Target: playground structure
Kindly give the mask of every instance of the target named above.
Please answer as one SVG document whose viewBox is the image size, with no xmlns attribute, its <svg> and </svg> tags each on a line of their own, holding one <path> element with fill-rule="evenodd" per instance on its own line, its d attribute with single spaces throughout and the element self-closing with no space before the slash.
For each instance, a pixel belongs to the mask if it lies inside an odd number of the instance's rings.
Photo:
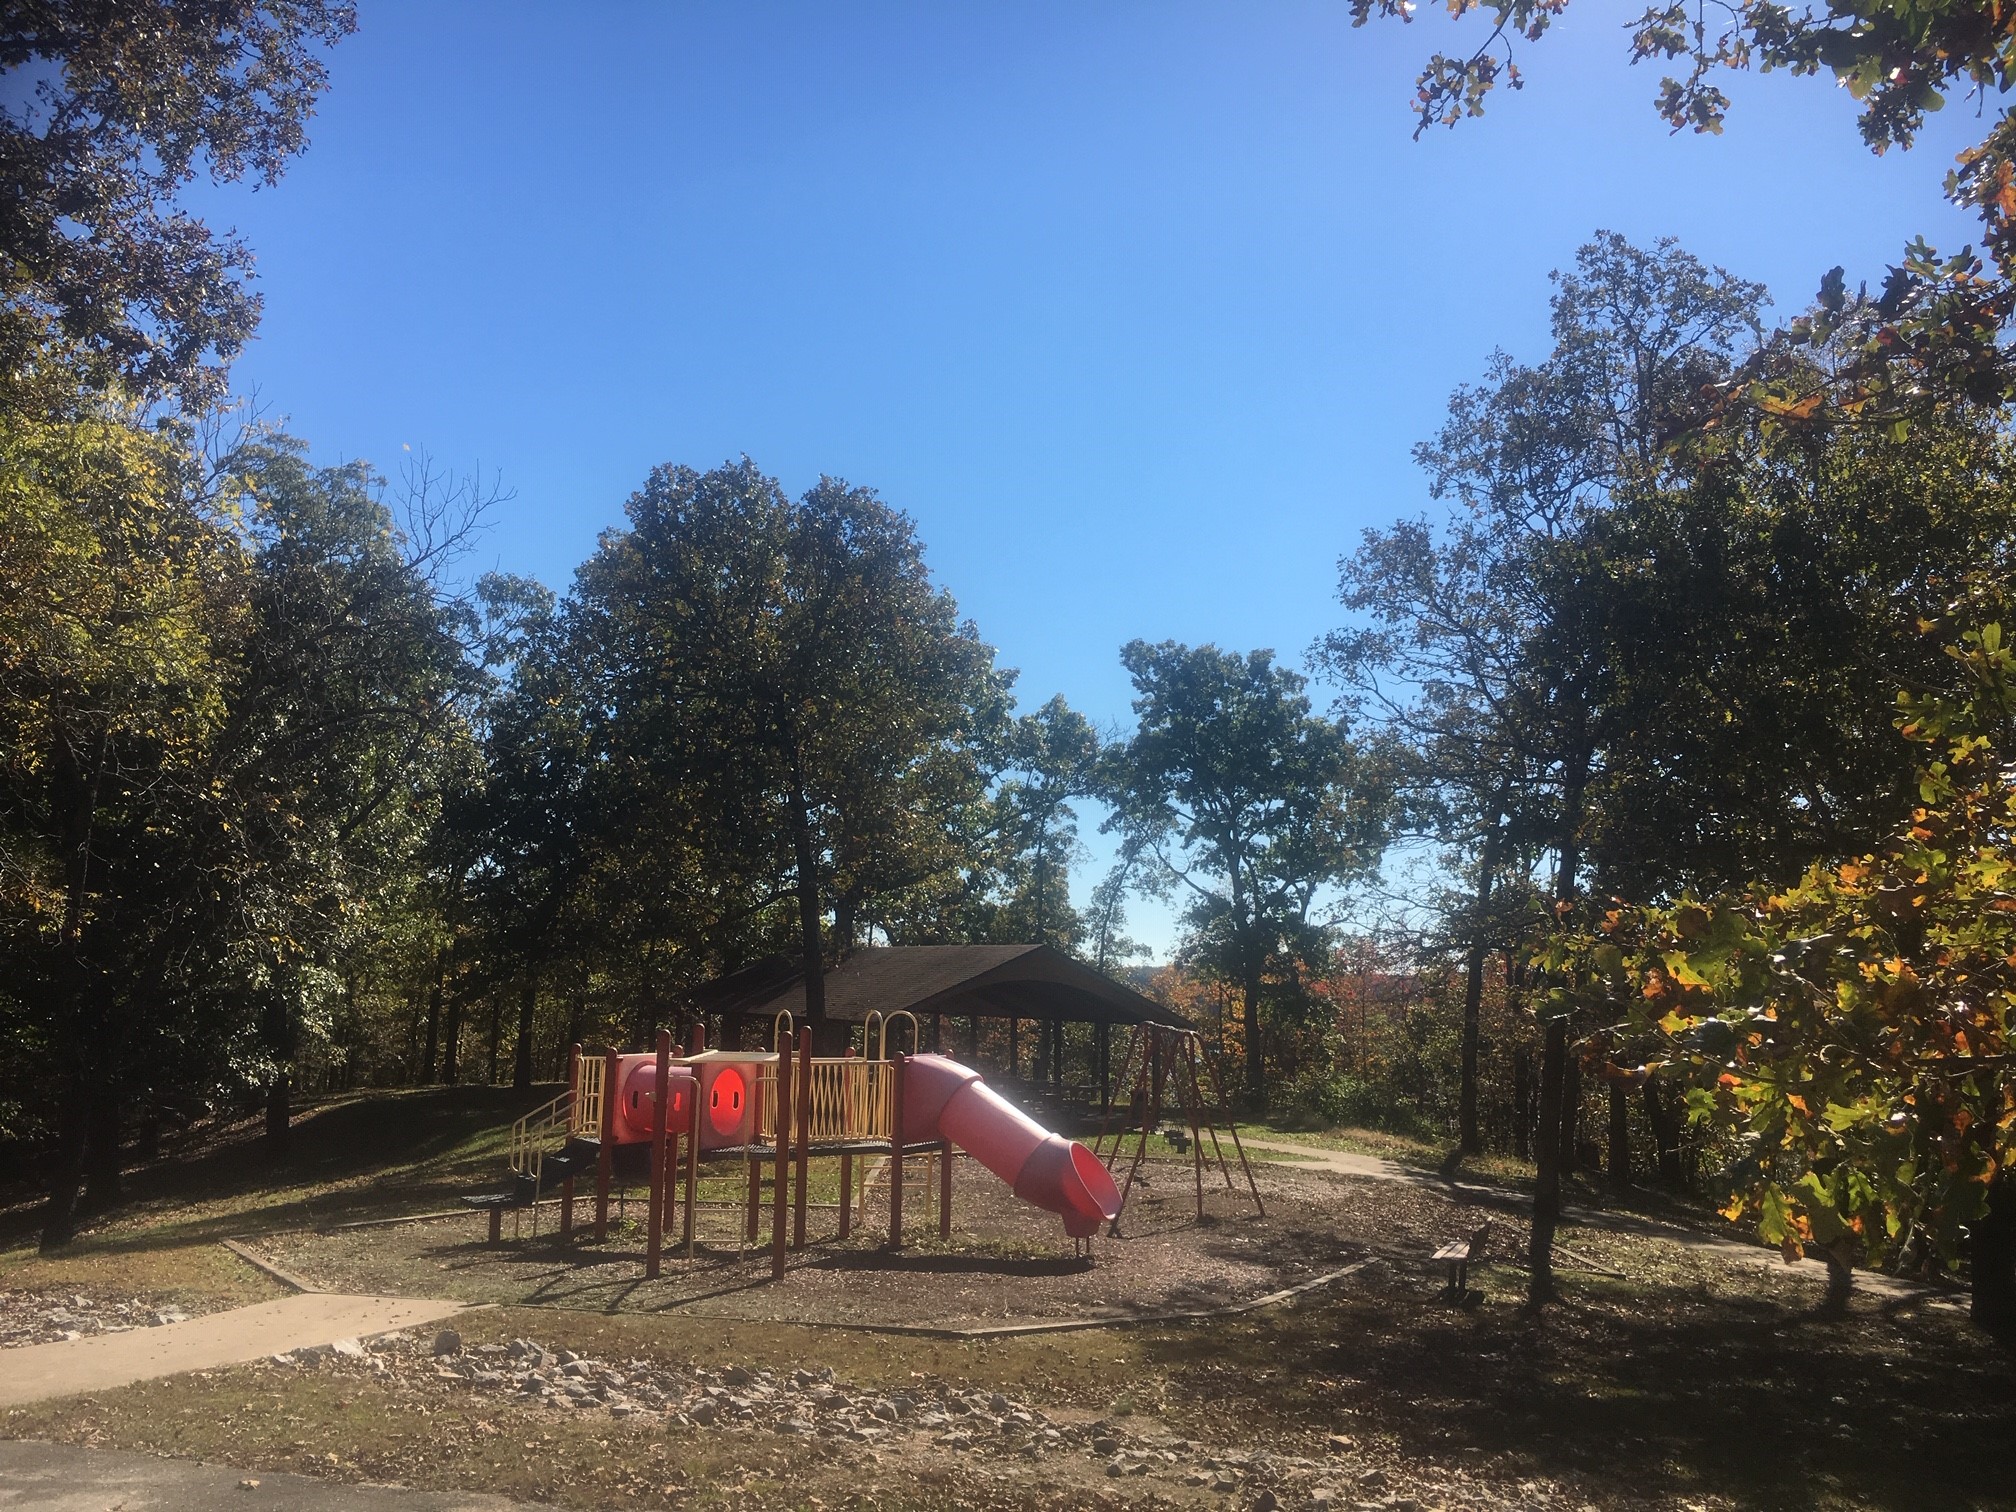
<svg viewBox="0 0 2016 1512">
<path fill-rule="evenodd" d="M 573 1232 L 576 1178 L 594 1172 L 594 1237 L 606 1238 L 610 1192 L 619 1146 L 648 1147 L 646 1276 L 661 1274 L 667 1214 L 676 1207 L 683 1218 L 679 1242 L 693 1258 L 699 1169 L 704 1162 L 740 1162 L 746 1170 L 745 1241 L 754 1245 L 759 1231 L 763 1171 L 770 1170 L 772 1277 L 784 1275 L 787 1251 L 806 1245 L 810 1159 L 839 1157 L 839 1238 L 852 1234 L 855 1157 L 886 1159 L 890 1210 L 888 1248 L 902 1247 L 905 1158 L 928 1157 L 936 1162 L 939 1235 L 951 1234 L 953 1149 L 956 1145 L 1010 1186 L 1017 1198 L 1057 1214 L 1089 1259 L 1091 1235 L 1119 1215 L 1120 1200 L 1107 1167 L 1087 1147 L 1044 1129 L 985 1085 L 979 1073 L 942 1055 L 918 1053 L 918 1022 L 905 1011 L 864 1022 L 860 1054 L 814 1057 L 811 1031 L 780 1011 L 773 1022 L 771 1051 L 708 1050 L 698 1024 L 691 1054 L 672 1045 L 669 1031 L 660 1030 L 653 1054 L 571 1053 L 566 1091 L 512 1125 L 509 1150 L 510 1189 L 464 1201 L 489 1213 L 491 1243 L 500 1244 L 502 1211 L 531 1208 L 558 1187 L 561 1237 Z M 908 1020 L 912 1053 L 889 1055 L 889 1031 L 895 1019 Z"/>
</svg>

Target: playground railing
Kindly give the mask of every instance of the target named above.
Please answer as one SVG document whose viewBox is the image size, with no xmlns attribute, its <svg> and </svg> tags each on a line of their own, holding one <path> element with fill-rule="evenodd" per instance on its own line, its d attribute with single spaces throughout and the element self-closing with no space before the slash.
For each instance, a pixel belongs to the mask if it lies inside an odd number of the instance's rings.
<svg viewBox="0 0 2016 1512">
<path fill-rule="evenodd" d="M 571 1114 L 575 1099 L 573 1091 L 568 1091 L 520 1118 L 512 1125 L 508 1149 L 509 1168 L 514 1174 L 538 1179 L 544 1156 L 556 1143 L 556 1132 L 563 1138 L 572 1127 Z"/>
<path fill-rule="evenodd" d="M 756 1072 L 754 1094 L 756 1106 L 755 1120 L 757 1142 L 775 1143 L 774 1111 L 776 1100 L 776 1073 L 774 1064 Z"/>
<path fill-rule="evenodd" d="M 842 1058 L 816 1058 L 812 1061 L 810 1092 L 810 1137 L 814 1143 L 847 1142 L 888 1139 L 891 1126 L 891 1088 L 896 1069 L 893 1063 L 850 1057 Z M 758 1139 L 774 1144 L 775 1069 L 759 1076 Z"/>
<path fill-rule="evenodd" d="M 606 1061 L 600 1056 L 582 1056 L 578 1068 L 578 1093 L 568 1130 L 571 1136 L 591 1139 L 600 1138 L 604 1114 Z"/>
<path fill-rule="evenodd" d="M 894 1067 L 890 1063 L 851 1058 L 815 1059 L 812 1065 L 810 1090 L 812 1138 L 819 1142 L 846 1142 L 888 1138 L 890 1101 L 888 1090 Z"/>
</svg>

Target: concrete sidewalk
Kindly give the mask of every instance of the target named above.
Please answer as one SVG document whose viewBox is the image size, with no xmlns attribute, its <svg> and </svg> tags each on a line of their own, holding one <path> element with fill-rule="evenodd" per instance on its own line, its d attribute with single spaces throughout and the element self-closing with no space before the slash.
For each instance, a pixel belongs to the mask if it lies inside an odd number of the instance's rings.
<svg viewBox="0 0 2016 1512">
<path fill-rule="evenodd" d="M 443 1300 L 308 1293 L 161 1326 L 0 1351 L 0 1407 L 119 1387 L 143 1380 L 248 1362 L 282 1352 L 435 1323 L 464 1310 L 467 1304 Z"/>
<path fill-rule="evenodd" d="M 0 1507 L 50 1512 L 211 1512 L 216 1508 L 283 1509 L 287 1512 L 338 1512 L 355 1507 L 374 1512 L 514 1512 L 528 1505 L 478 1493 L 437 1492 L 323 1481 L 289 1474 L 251 1471 L 193 1461 L 30 1441 L 0 1442 Z"/>
</svg>

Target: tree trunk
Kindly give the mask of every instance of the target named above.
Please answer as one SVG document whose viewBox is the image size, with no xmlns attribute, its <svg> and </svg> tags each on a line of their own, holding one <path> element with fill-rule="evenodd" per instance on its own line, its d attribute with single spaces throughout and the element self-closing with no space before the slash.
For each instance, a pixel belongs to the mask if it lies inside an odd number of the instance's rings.
<svg viewBox="0 0 2016 1512">
<path fill-rule="evenodd" d="M 1564 1017 L 1550 1018 L 1545 1025 L 1539 1089 L 1538 1129 L 1535 1147 L 1536 1175 L 1529 1253 L 1528 1301 L 1536 1306 L 1553 1300 L 1556 1295 L 1551 1262 L 1552 1245 L 1560 1214 L 1560 1146 L 1564 1122 L 1562 1106 L 1567 1063 L 1567 1024 Z"/>
<path fill-rule="evenodd" d="M 443 1040 L 442 1083 L 452 1086 L 457 1082 L 459 1071 L 459 1043 L 463 1026 L 464 1006 L 462 995 L 459 991 L 449 996 Z"/>
<path fill-rule="evenodd" d="M 587 994 L 591 981 L 591 972 L 585 959 L 574 991 L 570 997 L 567 1031 L 560 1048 L 563 1062 L 566 1056 L 567 1047 L 581 1042 L 585 1039 L 588 1020 Z M 678 1043 L 687 1043 L 683 1038 Z"/>
<path fill-rule="evenodd" d="M 1515 1048 L 1513 1060 L 1513 1142 L 1515 1155 L 1520 1159 L 1530 1158 L 1532 1149 L 1533 1103 L 1531 1052 L 1526 1045 Z"/>
<path fill-rule="evenodd" d="M 159 1160 L 161 1141 L 161 1109 L 150 1098 L 144 1107 L 136 1140 L 135 1160 L 143 1164 L 151 1164 Z"/>
<path fill-rule="evenodd" d="M 1267 1104 L 1266 1088 L 1264 1082 L 1264 1057 L 1261 1034 L 1260 1004 L 1262 991 L 1261 972 L 1257 964 L 1248 964 L 1242 983 L 1242 1024 L 1246 1044 L 1245 1049 L 1247 1100 L 1255 1111 L 1264 1111 Z"/>
<path fill-rule="evenodd" d="M 1481 1002 L 1484 972 L 1491 946 L 1487 937 L 1490 903 L 1499 860 L 1500 826 L 1495 814 L 1485 838 L 1479 863 L 1466 972 L 1462 1032 L 1459 1097 L 1459 1150 L 1465 1154 L 1478 1154 L 1482 1149 L 1478 1115 L 1478 1082 Z"/>
<path fill-rule="evenodd" d="M 1969 1254 L 1971 1275 L 1970 1319 L 2005 1345 L 2016 1344 L 2016 1193 L 2005 1168 L 1998 1171 L 1989 1188 L 1986 1213 L 1969 1229 Z"/>
<path fill-rule="evenodd" d="M 1581 1071 L 1579 1058 L 1571 1055 L 1566 1059 L 1560 1092 L 1558 1160 L 1561 1173 L 1570 1176 L 1580 1169 L 1579 1135 L 1582 1109 Z"/>
<path fill-rule="evenodd" d="M 537 996 L 537 975 L 529 966 L 521 984 L 513 1074 L 513 1090 L 528 1091 L 532 1084 L 533 1060 L 533 1042 Z"/>
<path fill-rule="evenodd" d="M 423 1056 L 420 1079 L 421 1084 L 428 1085 L 434 1082 L 439 1058 L 442 999 L 442 978 L 438 967 L 429 991 Z"/>
<path fill-rule="evenodd" d="M 79 1195 L 83 1184 L 88 1115 L 87 1090 L 81 1078 L 76 1078 L 66 1090 L 59 1122 L 57 1146 L 50 1170 L 47 1200 L 42 1217 L 40 1251 L 47 1254 L 69 1243 L 75 1237 Z"/>
<path fill-rule="evenodd" d="M 1624 1193 L 1630 1189 L 1632 1181 L 1629 1123 L 1628 1086 L 1620 1081 L 1610 1081 L 1608 1088 L 1609 1133 L 1607 1166 L 1609 1183 L 1614 1192 Z"/>
<path fill-rule="evenodd" d="M 1677 1131 L 1670 1103 L 1661 1095 L 1659 1080 L 1656 1073 L 1643 1084 L 1642 1097 L 1648 1121 L 1653 1133 L 1656 1163 L 1661 1184 L 1673 1190 L 1682 1190 L 1685 1184 Z"/>
<path fill-rule="evenodd" d="M 1854 1272 L 1852 1262 L 1847 1255 L 1830 1246 L 1821 1248 L 1821 1256 L 1826 1264 L 1828 1273 L 1826 1290 L 1819 1310 L 1822 1317 L 1837 1319 L 1847 1316 L 1852 1290 Z"/>
<path fill-rule="evenodd" d="M 91 858 L 96 799 L 109 750 L 109 735 L 101 731 L 95 740 L 95 756 L 87 773 L 71 741 L 59 737 L 53 744 L 53 804 L 60 813 L 60 844 L 64 870 L 64 908 L 55 967 L 55 1005 L 69 1044 L 57 1053 L 70 1059 L 58 1126 L 58 1140 L 43 1219 L 40 1245 L 44 1253 L 68 1243 L 75 1235 L 79 1195 L 84 1180 L 91 1088 L 83 1065 L 96 1048 L 97 1008 L 93 1002 L 84 939 L 91 879 Z"/>
<path fill-rule="evenodd" d="M 487 1047 L 487 1065 L 486 1084 L 493 1085 L 497 1084 L 502 1022 L 501 1000 L 494 988 L 489 997 L 490 1013 Z"/>
<path fill-rule="evenodd" d="M 268 1151 L 276 1155 L 284 1155 L 289 1147 L 291 1122 L 291 1082 L 287 1071 L 283 1068 L 275 1072 L 268 1084 L 266 1097 L 265 1142 Z"/>
<path fill-rule="evenodd" d="M 804 974 L 805 1011 L 808 1021 L 816 1025 L 824 1022 L 825 1014 L 823 945 L 821 935 L 821 905 L 817 858 L 802 773 L 795 749 L 793 756 L 793 784 L 789 805 L 796 874 L 795 887 L 799 916 L 801 967 Z"/>
<path fill-rule="evenodd" d="M 122 1119 L 121 1101 L 116 1091 L 106 1086 L 97 1090 L 91 1099 L 87 1127 L 84 1206 L 88 1211 L 97 1212 L 114 1206 L 121 1198 L 121 1172 L 120 1143 Z"/>
<path fill-rule="evenodd" d="M 291 1068 L 296 1046 L 296 1030 L 291 1007 L 282 993 L 276 991 L 269 998 L 264 1011 L 264 1035 L 275 1059 L 275 1070 L 267 1085 L 264 1142 L 269 1154 L 283 1157 L 288 1150 L 291 1119 Z"/>
</svg>

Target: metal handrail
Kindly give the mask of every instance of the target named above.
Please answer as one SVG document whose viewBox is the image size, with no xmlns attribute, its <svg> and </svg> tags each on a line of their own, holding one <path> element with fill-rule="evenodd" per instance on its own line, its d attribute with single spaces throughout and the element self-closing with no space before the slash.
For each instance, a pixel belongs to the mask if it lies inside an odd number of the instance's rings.
<svg viewBox="0 0 2016 1512">
<path fill-rule="evenodd" d="M 606 1058 L 602 1056 L 584 1056 L 578 1066 L 578 1096 L 576 1112 L 568 1127 L 569 1136 L 592 1139 L 600 1139 L 604 1119 Z"/>
<path fill-rule="evenodd" d="M 921 1029 L 916 1016 L 907 1010 L 897 1010 L 882 1018 L 880 1038 L 876 1060 L 888 1061 L 888 1034 L 890 1026 L 899 1018 L 908 1019 L 912 1030 L 911 1054 L 917 1054 L 921 1049 Z"/>
<path fill-rule="evenodd" d="M 570 1089 L 515 1121 L 511 1129 L 507 1155 L 509 1167 L 514 1174 L 537 1176 L 553 1130 L 572 1127 L 571 1116 L 575 1095 Z"/>
</svg>

